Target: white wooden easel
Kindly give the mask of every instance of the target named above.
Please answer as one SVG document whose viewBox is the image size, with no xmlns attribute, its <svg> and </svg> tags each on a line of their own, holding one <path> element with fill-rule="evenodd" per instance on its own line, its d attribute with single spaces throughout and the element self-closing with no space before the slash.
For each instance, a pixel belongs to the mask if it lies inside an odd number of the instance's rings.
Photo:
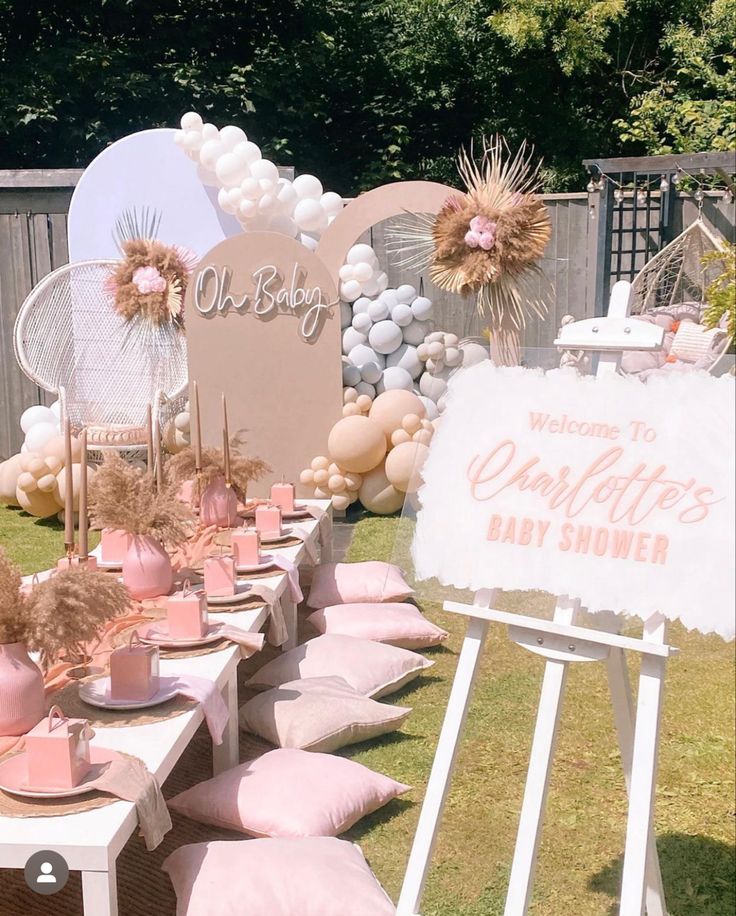
<svg viewBox="0 0 736 916">
<path fill-rule="evenodd" d="M 445 602 L 444 610 L 470 616 L 398 905 L 397 916 L 417 916 L 466 715 L 490 622 L 506 624 L 510 640 L 547 659 L 539 704 L 504 916 L 524 916 L 531 900 L 536 860 L 568 669 L 572 662 L 605 661 L 629 803 L 619 916 L 657 916 L 667 916 L 653 826 L 654 803 L 659 729 L 666 661 L 676 650 L 666 644 L 666 619 L 658 615 L 644 622 L 643 638 L 622 636 L 618 617 L 612 614 L 609 629 L 594 629 L 576 624 L 581 601 L 560 594 L 552 621 L 498 610 L 494 608 L 500 589 L 477 591 L 473 605 Z M 663 329 L 629 318 L 631 284 L 619 281 L 613 289 L 607 318 L 588 319 L 565 326 L 555 344 L 566 349 L 599 352 L 597 375 L 618 371 L 623 350 L 656 350 L 662 346 Z M 625 649 L 642 655 L 636 711 L 633 703 Z"/>
</svg>

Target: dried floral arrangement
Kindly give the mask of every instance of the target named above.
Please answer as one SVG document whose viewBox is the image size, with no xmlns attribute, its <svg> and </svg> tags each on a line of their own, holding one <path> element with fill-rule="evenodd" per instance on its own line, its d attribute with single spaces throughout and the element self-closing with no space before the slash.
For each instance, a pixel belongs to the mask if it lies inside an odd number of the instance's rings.
<svg viewBox="0 0 736 916">
<path fill-rule="evenodd" d="M 168 546 L 177 546 L 184 542 L 193 530 L 194 518 L 190 508 L 176 498 L 176 488 L 170 485 L 157 490 L 154 479 L 139 468 L 135 468 L 115 453 L 107 455 L 89 484 L 89 501 L 92 524 L 96 527 L 121 529 L 131 534 L 151 536 Z"/>
<path fill-rule="evenodd" d="M 240 450 L 244 444 L 236 435 L 231 441 L 230 476 L 233 489 L 240 500 L 245 501 L 249 483 L 260 479 L 272 469 L 262 459 L 243 455 Z M 167 478 L 178 488 L 183 482 L 195 479 L 196 475 L 195 453 L 193 447 L 189 446 L 170 458 L 166 466 Z M 205 487 L 225 474 L 224 453 L 222 449 L 207 447 L 202 449 L 202 482 Z"/>
<path fill-rule="evenodd" d="M 513 157 L 502 137 L 483 141 L 483 153 L 479 162 L 462 150 L 458 160 L 458 169 L 467 191 L 452 194 L 438 214 L 415 214 L 397 221 L 387 232 L 390 251 L 396 255 L 399 266 L 420 270 L 429 269 L 431 279 L 439 288 L 464 295 L 475 293 L 479 313 L 487 317 L 494 336 L 508 334 L 517 339 L 529 312 L 543 317 L 546 307 L 530 281 L 538 281 L 540 274 L 538 263 L 551 236 L 551 225 L 547 209 L 538 195 L 540 161 L 533 165 L 533 152 L 524 142 Z"/>
<path fill-rule="evenodd" d="M 25 643 L 28 635 L 28 613 L 27 600 L 21 592 L 21 577 L 20 570 L 11 562 L 3 548 L 0 546 L 0 644 Z"/>
<path fill-rule="evenodd" d="M 195 254 L 178 246 L 165 244 L 155 239 L 162 218 L 159 213 L 145 209 L 140 213 L 134 209 L 125 211 L 116 223 L 114 235 L 123 258 L 106 283 L 106 290 L 111 297 L 118 312 L 128 321 L 141 320 L 156 328 L 171 324 L 178 329 L 183 328 L 183 301 L 189 277 L 197 261 Z"/>
<path fill-rule="evenodd" d="M 126 613 L 130 604 L 130 596 L 126 587 L 107 574 L 81 566 L 59 572 L 34 587 L 27 601 L 30 606 L 27 646 L 40 653 L 41 668 L 46 668 L 58 659 L 62 651 L 66 656 L 84 655 L 84 644 L 96 639 L 105 623 L 112 618 Z"/>
</svg>

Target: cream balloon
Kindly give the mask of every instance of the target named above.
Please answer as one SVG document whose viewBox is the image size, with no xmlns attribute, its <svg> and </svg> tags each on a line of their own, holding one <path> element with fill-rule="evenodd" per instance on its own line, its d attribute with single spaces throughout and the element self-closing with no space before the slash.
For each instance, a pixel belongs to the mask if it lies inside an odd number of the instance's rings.
<svg viewBox="0 0 736 916">
<path fill-rule="evenodd" d="M 328 450 L 332 460 L 347 471 L 363 473 L 372 469 L 382 461 L 387 447 L 385 435 L 381 426 L 368 417 L 360 415 L 344 417 L 333 426 L 328 438 Z"/>
<path fill-rule="evenodd" d="M 413 441 L 400 444 L 393 448 L 387 456 L 385 464 L 385 471 L 388 481 L 398 490 L 404 493 L 413 493 L 417 491 L 422 481 L 421 470 L 429 451 L 428 446 L 419 442 Z"/>
<path fill-rule="evenodd" d="M 368 416 L 381 427 L 388 443 L 393 432 L 401 427 L 402 420 L 408 414 L 415 414 L 421 419 L 425 414 L 425 408 L 421 401 L 413 392 L 402 389 L 387 390 L 378 396 L 374 401 Z"/>
<path fill-rule="evenodd" d="M 358 492 L 358 497 L 363 506 L 368 510 L 377 514 L 386 515 L 394 513 L 402 507 L 404 500 L 404 493 L 396 489 L 387 478 L 383 463 L 363 476 L 362 482 Z"/>
<path fill-rule="evenodd" d="M 47 518 L 53 516 L 59 511 L 59 506 L 53 494 L 41 491 L 37 488 L 27 493 L 19 488 L 16 491 L 16 503 L 27 512 L 32 515 L 39 518 Z"/>
</svg>

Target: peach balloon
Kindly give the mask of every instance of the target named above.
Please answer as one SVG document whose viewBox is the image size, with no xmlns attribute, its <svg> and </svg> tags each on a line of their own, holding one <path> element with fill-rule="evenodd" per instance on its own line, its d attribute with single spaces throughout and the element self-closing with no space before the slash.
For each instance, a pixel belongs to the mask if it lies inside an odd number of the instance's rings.
<svg viewBox="0 0 736 916">
<path fill-rule="evenodd" d="M 48 473 L 37 479 L 37 488 L 43 492 L 50 493 L 52 492 L 56 484 L 56 474 Z"/>
<path fill-rule="evenodd" d="M 332 502 L 333 508 L 339 511 L 343 511 L 347 509 L 351 502 L 351 500 L 348 495 L 340 493 L 332 496 Z"/>
<path fill-rule="evenodd" d="M 413 435 L 412 439 L 414 443 L 418 443 L 427 446 L 430 444 L 432 437 L 432 431 L 421 429 Z"/>
<path fill-rule="evenodd" d="M 417 431 L 422 427 L 423 421 L 415 414 L 407 414 L 403 419 L 401 425 L 404 430 L 411 435 Z"/>
<path fill-rule="evenodd" d="M 323 485 L 327 484 L 329 478 L 329 474 L 327 469 L 320 469 L 314 472 L 314 483 L 318 486 L 322 487 Z"/>
<path fill-rule="evenodd" d="M 54 497 L 53 493 L 46 493 L 36 488 L 29 492 L 17 488 L 16 493 L 17 502 L 25 511 L 34 516 L 40 518 L 46 518 L 55 515 L 59 510 L 59 506 Z"/>
<path fill-rule="evenodd" d="M 422 483 L 421 470 L 429 451 L 426 445 L 416 442 L 406 442 L 394 448 L 387 456 L 385 466 L 386 477 L 394 487 L 404 493 L 415 493 Z"/>
<path fill-rule="evenodd" d="M 27 452 L 22 455 L 21 467 L 24 472 L 28 472 L 35 478 L 42 475 L 46 470 L 44 460 L 40 453 L 36 452 Z"/>
<path fill-rule="evenodd" d="M 314 493 L 314 497 L 318 499 L 329 499 L 333 496 L 329 491 L 324 489 L 320 487 L 316 487 Z"/>
<path fill-rule="evenodd" d="M 337 475 L 342 475 L 342 469 L 334 462 L 332 462 L 327 469 L 330 476 Z"/>
<path fill-rule="evenodd" d="M 54 456 L 48 456 L 43 460 L 49 474 L 56 475 L 60 471 L 63 466 L 63 461 Z"/>
<path fill-rule="evenodd" d="M 374 400 L 369 413 L 369 418 L 380 426 L 383 431 L 387 441 L 390 442 L 391 434 L 402 426 L 402 420 L 409 414 L 416 414 L 421 420 L 425 415 L 426 411 L 424 405 L 417 395 L 404 389 L 391 389 L 382 393 Z"/>
<path fill-rule="evenodd" d="M 345 479 L 342 475 L 337 474 L 330 476 L 330 477 L 327 483 L 328 489 L 333 493 L 337 494 L 343 492 L 346 488 L 346 483 Z"/>
<path fill-rule="evenodd" d="M 362 483 L 358 493 L 358 497 L 363 506 L 368 510 L 377 514 L 386 515 L 391 514 L 401 509 L 404 501 L 404 494 L 395 488 L 387 478 L 384 467 L 380 465 L 364 475 Z"/>
<path fill-rule="evenodd" d="M 30 471 L 24 470 L 19 475 L 17 479 L 17 489 L 24 492 L 29 493 L 37 489 L 37 481 L 35 476 Z"/>
<path fill-rule="evenodd" d="M 312 485 L 314 482 L 314 472 L 310 467 L 301 471 L 299 478 L 300 483 L 306 486 Z"/>
<path fill-rule="evenodd" d="M 42 457 L 53 457 L 58 458 L 61 462 L 65 462 L 65 440 L 63 435 L 52 437 L 42 450 Z M 79 463 L 81 459 L 81 442 L 76 438 L 72 436 L 72 463 Z"/>
<path fill-rule="evenodd" d="M 67 468 L 63 467 L 56 477 L 56 485 L 52 493 L 53 497 L 57 504 L 56 509 L 65 507 L 66 480 Z M 72 479 L 73 501 L 74 512 L 78 511 L 80 476 L 80 464 L 72 464 Z M 88 470 L 88 479 L 91 475 L 91 466 Z"/>
<path fill-rule="evenodd" d="M 367 416 L 352 416 L 341 419 L 333 426 L 328 439 L 328 451 L 334 462 L 347 471 L 362 473 L 370 470 L 381 462 L 386 452 L 386 442 L 382 427 Z"/>
<path fill-rule="evenodd" d="M 396 447 L 401 444 L 411 441 L 411 436 L 405 429 L 401 428 L 394 431 L 391 435 L 391 440 L 392 446 Z"/>
<path fill-rule="evenodd" d="M 328 458 L 324 456 L 317 456 L 312 460 L 311 465 L 311 469 L 316 472 L 317 471 L 328 468 L 330 463 Z"/>
<path fill-rule="evenodd" d="M 0 463 L 0 503 L 11 506 L 15 506 L 19 505 L 16 495 L 16 490 L 18 477 L 21 472 L 21 464 L 22 454 L 17 454 L 12 456 L 5 461 Z"/>
<path fill-rule="evenodd" d="M 343 475 L 346 482 L 347 489 L 350 491 L 357 491 L 362 483 L 362 476 L 352 472 L 347 472 Z"/>
<path fill-rule="evenodd" d="M 358 403 L 349 403 L 344 405 L 342 412 L 344 417 L 361 415 L 361 411 L 357 404 Z"/>
</svg>

